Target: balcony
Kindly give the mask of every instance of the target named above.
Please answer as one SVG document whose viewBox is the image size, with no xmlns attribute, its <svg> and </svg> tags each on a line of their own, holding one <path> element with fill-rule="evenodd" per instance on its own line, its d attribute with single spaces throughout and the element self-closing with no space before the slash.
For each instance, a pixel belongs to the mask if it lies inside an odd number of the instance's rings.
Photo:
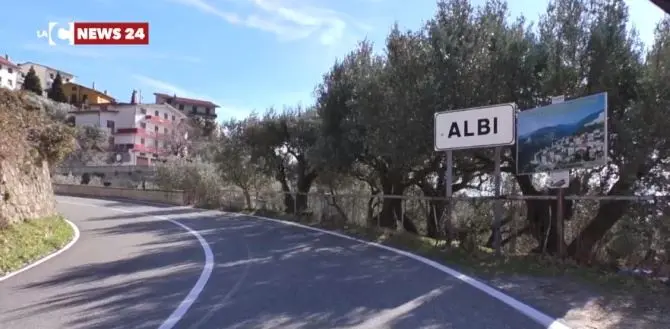
<svg viewBox="0 0 670 329">
<path fill-rule="evenodd" d="M 167 137 L 163 134 L 155 132 L 149 131 L 143 128 L 119 128 L 121 129 L 117 129 L 115 134 L 118 135 L 128 134 L 155 139 L 163 139 Z"/>
<path fill-rule="evenodd" d="M 151 115 L 147 114 L 146 116 L 145 114 L 144 120 L 151 123 L 159 125 L 171 125 L 171 120 L 160 118 L 159 116 Z"/>
</svg>

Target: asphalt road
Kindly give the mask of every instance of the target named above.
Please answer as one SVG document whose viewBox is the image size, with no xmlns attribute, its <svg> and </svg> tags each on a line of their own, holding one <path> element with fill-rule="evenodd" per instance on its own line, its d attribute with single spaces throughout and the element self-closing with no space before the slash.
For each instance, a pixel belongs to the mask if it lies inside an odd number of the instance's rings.
<svg viewBox="0 0 670 329">
<path fill-rule="evenodd" d="M 0 328 L 63 329 L 93 328 L 168 329 L 308 329 L 374 329 L 390 328 L 411 329 L 533 329 L 544 328 L 507 305 L 458 280 L 417 261 L 380 249 L 317 232 L 263 220 L 176 207 L 159 207 L 118 202 L 59 196 L 59 210 L 79 227 L 82 237 L 71 249 L 41 265 L 0 283 Z M 207 268 L 203 246 L 193 234 L 164 218 L 176 220 L 199 233 L 213 253 L 213 263 Z"/>
</svg>

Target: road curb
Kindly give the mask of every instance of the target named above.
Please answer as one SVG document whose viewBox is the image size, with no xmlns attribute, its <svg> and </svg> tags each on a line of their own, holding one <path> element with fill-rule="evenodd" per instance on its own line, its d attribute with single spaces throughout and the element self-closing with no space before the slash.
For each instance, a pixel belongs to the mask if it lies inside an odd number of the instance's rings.
<svg viewBox="0 0 670 329">
<path fill-rule="evenodd" d="M 71 248 L 80 238 L 80 232 L 78 227 L 72 222 L 67 219 L 64 219 L 71 227 L 73 230 L 73 236 L 70 242 L 61 248 L 43 257 L 38 259 L 31 263 L 17 270 L 4 275 L 5 276 L 0 277 L 0 283 L 10 278 L 36 267 L 41 264 L 46 262 L 51 259 L 57 256 Z"/>
</svg>

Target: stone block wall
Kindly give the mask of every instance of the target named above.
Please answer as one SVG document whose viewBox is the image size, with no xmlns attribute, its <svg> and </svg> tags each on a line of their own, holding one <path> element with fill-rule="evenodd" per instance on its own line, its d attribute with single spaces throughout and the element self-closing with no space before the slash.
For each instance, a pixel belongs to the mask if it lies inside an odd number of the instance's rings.
<svg viewBox="0 0 670 329">
<path fill-rule="evenodd" d="M 55 200 L 51 183 L 50 174 L 48 165 L 44 161 L 40 166 L 30 162 L 25 163 L 21 161 L 0 161 L 0 225 L 3 225 L 27 219 L 33 219 L 56 215 Z"/>
</svg>

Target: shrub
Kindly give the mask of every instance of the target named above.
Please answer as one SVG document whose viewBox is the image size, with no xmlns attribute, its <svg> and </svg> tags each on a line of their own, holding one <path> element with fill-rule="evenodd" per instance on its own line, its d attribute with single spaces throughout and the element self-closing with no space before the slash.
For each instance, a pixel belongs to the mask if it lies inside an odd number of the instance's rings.
<svg viewBox="0 0 670 329">
<path fill-rule="evenodd" d="M 222 199 L 224 183 L 217 172 L 216 166 L 210 163 L 204 162 L 199 159 L 191 160 L 187 160 L 180 158 L 175 158 L 157 167 L 156 179 L 156 183 L 160 188 L 170 190 L 183 190 L 191 202 L 200 207 L 216 208 L 220 207 Z"/>
</svg>

